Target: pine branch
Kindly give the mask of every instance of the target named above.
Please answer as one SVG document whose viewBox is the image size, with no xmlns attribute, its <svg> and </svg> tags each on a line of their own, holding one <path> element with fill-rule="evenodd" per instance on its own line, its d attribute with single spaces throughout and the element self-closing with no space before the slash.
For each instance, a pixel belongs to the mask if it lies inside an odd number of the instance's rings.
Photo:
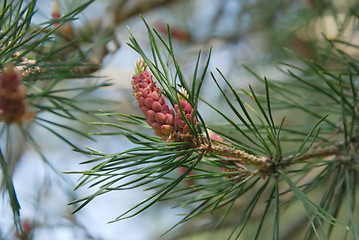
<svg viewBox="0 0 359 240">
<path fill-rule="evenodd" d="M 85 163 L 97 163 L 92 169 L 81 172 L 83 178 L 77 187 L 86 186 L 99 188 L 91 195 L 72 203 L 81 203 L 76 212 L 100 195 L 113 191 L 143 187 L 153 194 L 118 217 L 114 221 L 136 216 L 161 201 L 176 200 L 176 206 L 190 206 L 189 211 L 174 227 L 201 215 L 226 208 L 218 225 L 224 221 L 236 200 L 248 196 L 228 237 L 238 239 L 248 226 L 255 210 L 261 205 L 262 217 L 255 223 L 258 231 L 253 238 L 259 239 L 269 228 L 273 239 L 280 239 L 284 211 L 295 202 L 301 203 L 309 226 L 306 237 L 330 237 L 335 223 L 343 231 L 350 230 L 350 234 L 356 236 L 355 220 L 351 216 L 350 223 L 340 220 L 345 197 L 350 202 L 349 215 L 353 215 L 358 176 L 358 117 L 357 98 L 358 86 L 354 83 L 358 73 L 357 61 L 351 56 L 330 45 L 325 54 L 333 62 L 338 55 L 338 69 L 333 69 L 323 61 L 309 61 L 299 55 L 302 67 L 285 64 L 286 82 L 262 78 L 249 69 L 263 84 L 263 93 L 249 84 L 249 90 L 237 90 L 218 68 L 222 83 L 211 71 L 211 76 L 219 91 L 230 114 L 223 111 L 223 104 L 219 108 L 199 95 L 209 63 L 208 57 L 201 79 L 197 79 L 200 53 L 195 63 L 192 83 L 187 81 L 174 52 L 169 24 L 167 28 L 167 41 L 144 21 L 147 28 L 151 55 L 147 55 L 131 33 L 129 45 L 143 58 L 135 64 L 135 73 L 131 81 L 133 94 L 144 117 L 127 116 L 122 114 L 114 115 L 111 123 L 96 122 L 95 125 L 107 126 L 115 130 L 99 135 L 124 135 L 137 147 L 115 154 L 108 154 L 89 149 L 83 152 L 95 158 Z M 199 102 L 204 103 L 226 120 L 229 127 L 219 126 L 214 135 L 207 127 L 208 119 L 204 119 L 200 113 Z M 286 110 L 286 117 L 277 114 L 276 109 Z M 314 190 L 321 193 L 317 200 L 312 197 Z M 308 118 L 307 122 L 297 116 L 297 111 Z M 154 136 L 146 133 L 151 128 Z M 325 159 L 334 155 L 332 160 Z"/>
</svg>

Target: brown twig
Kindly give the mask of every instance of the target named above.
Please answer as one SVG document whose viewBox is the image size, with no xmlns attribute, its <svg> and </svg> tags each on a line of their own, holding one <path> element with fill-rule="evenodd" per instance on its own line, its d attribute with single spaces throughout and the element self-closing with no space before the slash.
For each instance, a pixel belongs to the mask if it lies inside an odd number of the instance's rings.
<svg viewBox="0 0 359 240">
<path fill-rule="evenodd" d="M 201 150 L 217 154 L 219 155 L 237 159 L 239 160 L 241 164 L 248 164 L 256 167 L 260 170 L 264 172 L 268 172 L 270 168 L 270 163 L 267 157 L 258 157 L 254 155 L 248 153 L 242 150 L 236 149 L 228 146 L 222 145 L 216 145 L 202 144 L 200 147 Z"/>
<path fill-rule="evenodd" d="M 343 143 L 338 143 L 333 145 L 325 147 L 320 147 L 311 149 L 307 152 L 297 157 L 294 157 L 292 156 L 284 160 L 283 162 L 289 162 L 287 163 L 301 161 L 310 159 L 318 157 L 327 157 L 333 155 L 337 155 L 341 152 L 343 147 Z"/>
</svg>

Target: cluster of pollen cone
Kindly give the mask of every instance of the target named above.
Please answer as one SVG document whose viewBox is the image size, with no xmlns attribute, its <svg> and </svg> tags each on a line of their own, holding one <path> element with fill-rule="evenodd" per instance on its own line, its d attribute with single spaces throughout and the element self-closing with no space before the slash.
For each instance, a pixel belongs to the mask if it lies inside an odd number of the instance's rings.
<svg viewBox="0 0 359 240">
<path fill-rule="evenodd" d="M 170 108 L 162 95 L 162 89 L 156 86 L 156 82 L 152 78 L 148 71 L 146 70 L 147 66 L 144 61 L 141 59 L 135 63 L 135 73 L 132 79 L 133 96 L 135 96 L 141 110 L 146 118 L 146 122 L 153 128 L 155 134 L 165 141 L 171 142 L 188 141 L 193 140 L 194 136 L 189 127 L 181 116 L 185 116 L 186 119 L 195 126 L 197 125 L 196 118 L 192 118 L 193 110 L 192 106 L 184 98 L 180 96 L 179 102 L 181 107 L 176 104 L 172 110 Z M 183 88 L 181 91 L 184 96 L 187 94 Z"/>
</svg>

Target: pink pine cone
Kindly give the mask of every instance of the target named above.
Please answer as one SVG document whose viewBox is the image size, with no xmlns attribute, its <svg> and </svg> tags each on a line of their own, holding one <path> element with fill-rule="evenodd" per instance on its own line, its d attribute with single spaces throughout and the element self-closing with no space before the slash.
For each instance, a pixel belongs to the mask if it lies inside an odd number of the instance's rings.
<svg viewBox="0 0 359 240">
<path fill-rule="evenodd" d="M 176 113 L 175 122 L 176 130 L 182 130 L 182 133 L 186 134 L 191 132 L 189 127 L 182 118 L 182 116 L 178 105 L 176 103 L 175 107 L 175 111 Z M 180 99 L 179 101 L 181 105 L 183 112 L 183 113 L 187 120 L 191 123 L 191 117 L 193 112 L 193 108 L 192 107 L 188 102 L 183 99 Z M 194 126 L 196 126 L 197 125 L 196 118 L 193 118 Z"/>
<path fill-rule="evenodd" d="M 181 141 L 188 140 L 188 136 L 191 135 L 190 129 L 183 119 L 177 104 L 175 106 L 175 111 L 169 107 L 161 93 L 161 88 L 157 87 L 148 71 L 146 71 L 146 65 L 142 59 L 135 63 L 135 74 L 132 78 L 132 85 L 133 91 L 132 95 L 136 97 L 140 108 L 146 118 L 146 122 L 154 129 L 154 133 L 163 140 L 168 141 Z M 183 99 L 180 99 L 180 103 L 184 114 L 188 121 L 191 121 L 191 117 L 193 112 L 192 106 L 188 102 Z M 194 123 L 196 127 L 196 120 L 194 117 Z"/>
<path fill-rule="evenodd" d="M 165 103 L 165 99 L 161 94 L 160 88 L 157 88 L 155 83 L 152 79 L 152 76 L 148 72 L 143 69 L 140 69 L 140 65 L 145 63 L 138 62 L 136 67 L 138 66 L 140 72 L 133 76 L 131 84 L 133 89 L 133 94 L 136 98 L 139 104 L 140 108 L 147 120 L 145 121 L 154 129 L 154 133 L 158 136 L 162 138 L 162 140 L 168 140 L 170 136 L 174 131 L 174 111 L 169 108 L 168 104 Z"/>
</svg>

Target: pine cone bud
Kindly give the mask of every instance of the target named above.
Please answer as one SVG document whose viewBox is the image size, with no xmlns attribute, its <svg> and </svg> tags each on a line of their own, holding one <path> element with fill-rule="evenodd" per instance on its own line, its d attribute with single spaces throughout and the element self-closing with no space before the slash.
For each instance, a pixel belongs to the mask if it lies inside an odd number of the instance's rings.
<svg viewBox="0 0 359 240">
<path fill-rule="evenodd" d="M 9 124 L 16 122 L 16 123 L 21 124 L 25 119 L 29 120 L 34 117 L 34 112 L 27 112 L 27 104 L 25 100 L 27 89 L 21 82 L 20 76 L 14 71 L 14 67 L 12 65 L 8 65 L 5 69 L 2 70 L 0 78 L 0 119 L 5 122 Z"/>
<path fill-rule="evenodd" d="M 174 131 L 174 119 L 175 115 L 173 110 L 168 108 L 170 107 L 165 102 L 165 100 L 161 93 L 161 88 L 156 87 L 156 83 L 152 80 L 152 76 L 146 70 L 146 65 L 142 58 L 141 60 L 137 61 L 135 65 L 135 74 L 131 83 L 132 85 L 133 91 L 132 95 L 136 97 L 140 108 L 146 118 L 146 122 L 154 129 L 154 133 L 158 136 L 163 140 L 168 141 L 170 137 Z"/>
<path fill-rule="evenodd" d="M 135 73 L 131 82 L 133 90 L 132 95 L 136 97 L 140 108 L 146 118 L 146 122 L 154 129 L 154 133 L 163 140 L 171 142 L 188 141 L 193 141 L 194 137 L 193 133 L 190 132 L 190 128 L 182 118 L 182 114 L 178 105 L 175 105 L 175 110 L 169 108 L 169 107 L 161 93 L 162 89 L 156 86 L 156 84 L 153 80 L 152 77 L 146 69 L 147 67 L 143 59 L 139 59 L 135 64 Z M 193 111 L 192 107 L 185 99 L 180 96 L 179 102 L 183 111 L 184 115 L 189 122 L 191 122 Z M 187 94 L 185 90 L 181 89 L 183 96 Z M 193 120 L 195 127 L 197 123 L 195 117 Z"/>
<path fill-rule="evenodd" d="M 194 140 L 194 136 L 192 132 L 191 133 L 190 128 L 183 119 L 182 116 L 181 111 L 178 105 L 176 103 L 175 106 L 175 114 L 176 112 L 175 121 L 175 129 L 177 134 L 176 137 L 180 141 L 192 141 Z M 179 98 L 179 102 L 183 112 L 183 114 L 188 121 L 190 124 L 191 122 L 192 115 L 193 113 L 193 109 L 190 103 L 187 102 L 186 98 L 188 98 L 188 94 L 184 88 L 182 88 L 178 91 L 182 94 L 178 94 Z M 197 121 L 195 117 L 193 119 L 193 125 L 196 129 L 197 123 Z"/>
<path fill-rule="evenodd" d="M 220 142 L 224 142 L 224 139 L 220 136 L 214 132 L 208 129 L 207 129 L 210 139 Z"/>
<path fill-rule="evenodd" d="M 70 23 L 65 23 L 58 29 L 57 29 L 56 33 L 60 34 L 60 35 L 68 37 L 72 37 L 74 33 L 72 27 Z M 58 19 L 61 17 L 60 6 L 58 1 L 54 1 L 53 3 L 51 17 L 52 15 L 52 19 Z M 54 28 L 58 27 L 60 24 L 60 22 L 57 22 L 53 24 Z"/>
<path fill-rule="evenodd" d="M 54 1 L 53 4 L 52 8 L 52 12 L 51 14 L 53 19 L 59 19 L 61 16 L 59 3 L 58 1 Z M 54 25 L 54 27 L 56 27 L 61 24 L 58 22 L 57 21 Z"/>
<path fill-rule="evenodd" d="M 175 126 L 176 131 L 181 132 L 184 134 L 190 133 L 190 129 L 189 127 L 182 118 L 181 112 L 177 104 L 175 106 L 175 111 L 176 115 L 175 120 Z M 179 101 L 184 115 L 189 122 L 191 122 L 191 119 L 193 111 L 192 107 L 188 102 L 183 99 L 180 99 Z M 194 126 L 196 126 L 197 125 L 196 118 L 193 118 Z"/>
</svg>

